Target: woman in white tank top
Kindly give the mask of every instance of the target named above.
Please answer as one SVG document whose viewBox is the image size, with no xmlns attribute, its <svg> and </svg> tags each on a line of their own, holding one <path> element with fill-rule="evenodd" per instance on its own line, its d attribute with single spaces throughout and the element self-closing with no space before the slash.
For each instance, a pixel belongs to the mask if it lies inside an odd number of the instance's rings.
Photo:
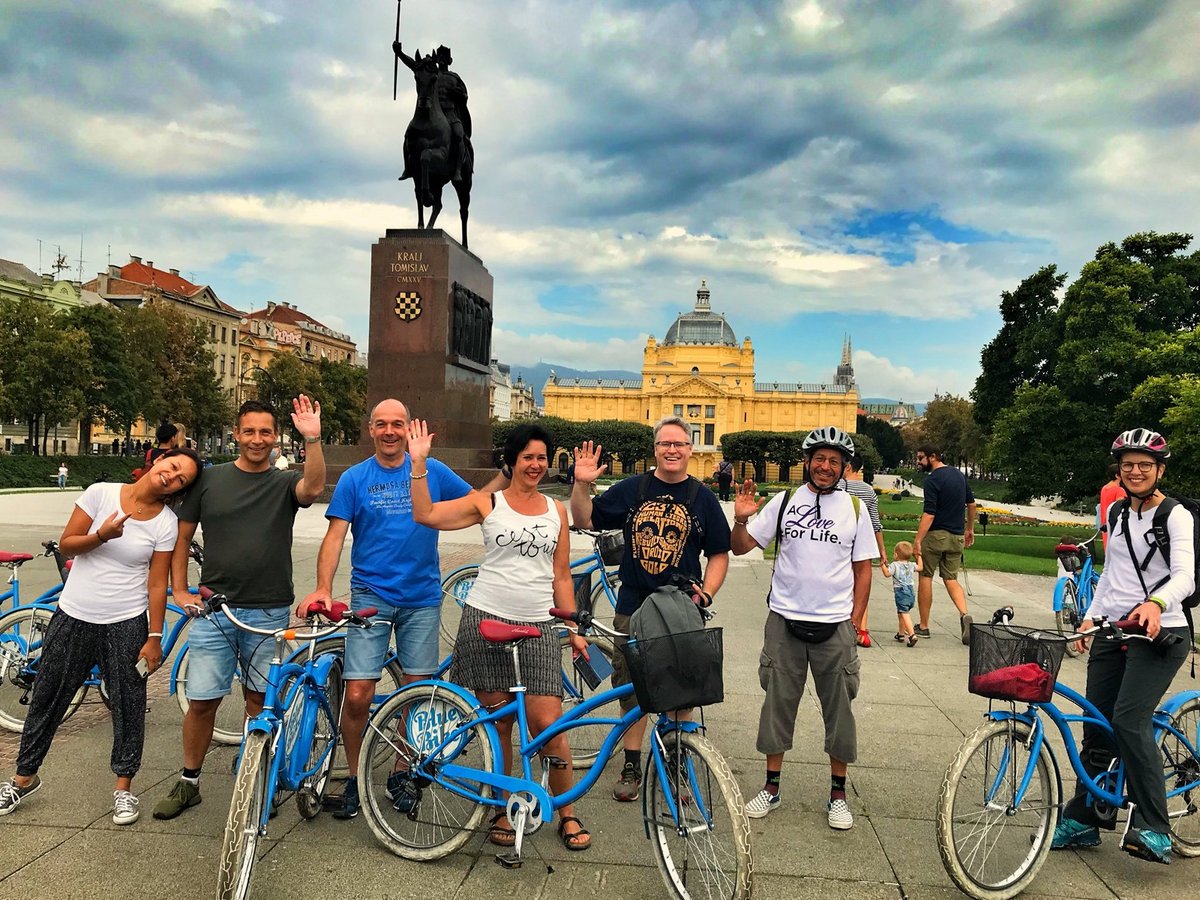
<svg viewBox="0 0 1200 900">
<path fill-rule="evenodd" d="M 505 444 L 502 456 L 512 471 L 510 486 L 502 492 L 484 494 L 475 491 L 459 499 L 433 503 L 425 480 L 432 437 L 425 422 L 415 418 L 409 425 L 408 451 L 412 460 L 412 508 L 415 522 L 440 530 L 454 530 L 481 524 L 486 554 L 463 611 L 449 678 L 473 690 L 485 708 L 499 706 L 512 700 L 515 674 L 511 656 L 500 646 L 486 642 L 477 631 L 483 617 L 539 627 L 541 636 L 521 643 L 521 666 L 531 733 L 539 733 L 562 714 L 561 657 L 559 641 L 549 608 L 576 609 L 569 563 L 569 533 L 564 505 L 542 495 L 537 488 L 547 471 L 554 440 L 542 427 L 531 424 L 516 427 Z M 566 767 L 550 770 L 551 790 L 558 795 L 570 789 L 573 779 L 566 733 L 547 743 L 544 753 L 568 761 Z M 560 810 L 559 834 L 567 850 L 585 850 L 592 840 L 569 805 Z M 512 846 L 516 837 L 503 811 L 492 819 L 490 841 L 501 846 Z M 511 737 L 513 718 L 497 721 L 506 772 L 512 768 Z M 577 652 L 586 652 L 587 642 L 575 633 L 570 638 Z"/>
</svg>

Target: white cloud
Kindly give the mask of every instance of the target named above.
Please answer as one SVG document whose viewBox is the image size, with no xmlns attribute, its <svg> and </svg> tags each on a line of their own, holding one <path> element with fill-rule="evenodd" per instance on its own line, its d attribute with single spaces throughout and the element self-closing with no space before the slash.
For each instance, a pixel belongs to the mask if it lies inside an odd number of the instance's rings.
<svg viewBox="0 0 1200 900">
<path fill-rule="evenodd" d="M 933 397 L 935 393 L 967 396 L 974 383 L 974 374 L 952 369 L 941 369 L 932 366 L 916 368 L 897 364 L 887 357 L 877 355 L 865 350 L 856 350 L 854 356 L 855 377 L 861 389 L 871 396 L 882 396 L 914 402 L 923 402 Z"/>
<path fill-rule="evenodd" d="M 632 339 L 610 339 L 600 342 L 566 338 L 554 333 L 522 334 L 506 329 L 496 328 L 493 332 L 493 356 L 527 365 L 542 361 L 569 365 L 573 368 L 584 368 L 592 370 L 617 369 L 640 372 L 647 334 L 642 334 Z"/>
</svg>

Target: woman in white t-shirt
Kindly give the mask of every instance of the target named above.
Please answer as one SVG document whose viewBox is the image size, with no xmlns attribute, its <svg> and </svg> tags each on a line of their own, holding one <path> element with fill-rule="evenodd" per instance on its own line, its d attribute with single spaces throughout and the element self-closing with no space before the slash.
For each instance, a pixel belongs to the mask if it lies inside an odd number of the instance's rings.
<svg viewBox="0 0 1200 900">
<path fill-rule="evenodd" d="M 47 631 L 18 756 L 16 777 L 0 785 L 0 816 L 9 814 L 42 785 L 38 773 L 68 704 L 95 665 L 99 665 L 111 703 L 114 737 L 111 765 L 116 778 L 113 823 L 130 825 L 138 819 L 138 801 L 131 791 L 131 781 L 140 766 L 143 747 L 146 704 L 145 676 L 136 668 L 143 659 L 147 676 L 161 665 L 168 571 L 179 525 L 171 504 L 198 479 L 201 463 L 193 451 L 179 448 L 162 454 L 138 481 L 131 484 L 96 483 L 83 492 L 59 541 L 61 550 L 75 561 Z"/>
<path fill-rule="evenodd" d="M 432 437 L 424 421 L 414 419 L 409 426 L 408 450 L 412 458 L 412 504 L 414 521 L 439 530 L 454 530 L 481 524 L 486 552 L 478 576 L 465 602 L 449 679 L 473 690 L 484 707 L 495 708 L 512 700 L 516 675 L 511 655 L 502 646 L 484 641 L 478 630 L 482 619 L 497 619 L 508 624 L 537 626 L 540 636 L 522 641 L 520 662 L 531 734 L 538 734 L 562 714 L 561 649 L 550 607 L 576 609 L 570 568 L 568 519 L 562 504 L 541 494 L 537 488 L 547 471 L 553 440 L 541 426 L 529 424 L 516 427 L 504 444 L 503 457 L 512 474 L 509 488 L 495 494 L 475 492 L 459 499 L 433 503 L 425 480 Z M 555 794 L 565 793 L 573 783 L 569 746 L 565 732 L 546 744 L 542 754 L 567 761 L 565 767 L 550 769 L 550 787 Z M 560 809 L 559 835 L 567 850 L 586 850 L 592 838 L 573 813 L 573 803 Z M 493 818 L 489 838 L 495 845 L 513 846 L 516 836 L 503 811 Z M 511 769 L 512 717 L 497 722 L 506 773 Z M 570 635 L 576 651 L 585 652 L 588 643 L 578 634 Z"/>
</svg>

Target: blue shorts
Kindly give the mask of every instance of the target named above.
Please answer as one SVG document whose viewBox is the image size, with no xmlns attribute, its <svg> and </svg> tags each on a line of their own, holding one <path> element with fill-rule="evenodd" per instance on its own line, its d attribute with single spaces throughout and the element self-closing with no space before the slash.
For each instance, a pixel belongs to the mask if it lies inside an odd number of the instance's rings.
<svg viewBox="0 0 1200 900">
<path fill-rule="evenodd" d="M 439 642 L 440 606 L 422 607 L 393 607 L 382 600 L 368 588 L 351 588 L 351 608 L 356 609 L 374 606 L 380 611 L 372 620 L 374 624 L 370 629 L 347 628 L 343 677 L 347 680 L 378 680 L 381 674 L 391 639 L 395 634 L 396 655 L 406 675 L 431 676 L 439 667 Z"/>
<path fill-rule="evenodd" d="M 894 596 L 897 612 L 902 613 L 908 613 L 913 607 L 915 602 L 915 598 L 913 586 L 909 585 L 894 585 Z"/>
<path fill-rule="evenodd" d="M 222 611 L 193 621 L 188 630 L 188 664 L 186 692 L 187 699 L 201 701 L 218 699 L 230 694 L 233 677 L 240 663 L 244 688 L 265 694 L 267 687 L 267 677 L 274 652 L 274 642 L 272 638 L 243 631 L 231 623 Z M 290 605 L 271 609 L 238 608 L 234 614 L 247 625 L 272 629 L 286 628 L 290 620 Z"/>
</svg>

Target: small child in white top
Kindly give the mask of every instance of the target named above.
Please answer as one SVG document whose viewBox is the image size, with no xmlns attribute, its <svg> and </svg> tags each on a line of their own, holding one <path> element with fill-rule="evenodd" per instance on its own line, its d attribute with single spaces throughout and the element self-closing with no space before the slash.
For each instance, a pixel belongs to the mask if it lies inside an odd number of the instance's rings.
<svg viewBox="0 0 1200 900">
<path fill-rule="evenodd" d="M 914 545 L 907 541 L 900 541 L 895 546 L 890 571 L 894 589 L 894 595 L 898 619 L 898 631 L 894 638 L 897 642 L 905 643 L 909 647 L 915 647 L 917 639 L 910 614 L 915 602 L 915 581 L 920 561 L 919 557 L 914 557 Z"/>
</svg>

